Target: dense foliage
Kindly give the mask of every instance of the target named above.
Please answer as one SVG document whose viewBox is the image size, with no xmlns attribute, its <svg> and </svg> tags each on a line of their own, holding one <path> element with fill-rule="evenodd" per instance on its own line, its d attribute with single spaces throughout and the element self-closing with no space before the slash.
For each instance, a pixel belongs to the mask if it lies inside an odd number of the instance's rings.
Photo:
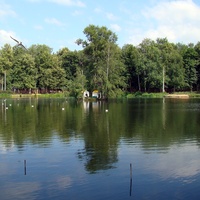
<svg viewBox="0 0 200 200">
<path fill-rule="evenodd" d="M 200 82 L 200 41 L 196 44 L 177 44 L 171 43 L 165 38 L 159 38 L 155 41 L 148 39 L 144 39 L 137 47 L 130 44 L 125 44 L 121 49 L 117 44 L 117 35 L 105 27 L 101 27 L 93 25 L 90 25 L 84 29 L 85 39 L 77 39 L 76 44 L 82 46 L 84 50 L 76 51 L 70 51 L 67 47 L 60 49 L 57 53 L 53 53 L 51 48 L 45 45 L 33 45 L 26 50 L 22 47 L 16 46 L 12 48 L 9 44 L 5 44 L 0 50 L 0 89 L 3 91 L 24 92 L 29 93 L 38 92 L 42 93 L 59 91 L 63 91 L 71 96 L 78 97 L 82 95 L 82 91 L 87 90 L 91 93 L 94 90 L 98 90 L 104 98 L 111 97 L 118 97 L 127 93 L 139 91 L 146 92 L 198 91 Z"/>
</svg>

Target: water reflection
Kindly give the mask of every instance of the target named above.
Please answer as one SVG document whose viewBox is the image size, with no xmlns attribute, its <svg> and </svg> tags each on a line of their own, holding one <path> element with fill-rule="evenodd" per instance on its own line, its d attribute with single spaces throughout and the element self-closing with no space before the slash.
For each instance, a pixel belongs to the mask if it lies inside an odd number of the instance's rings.
<svg viewBox="0 0 200 200">
<path fill-rule="evenodd" d="M 0 194 L 1 199 L 5 200 L 16 199 L 28 199 L 32 200 L 36 199 L 37 194 L 36 194 L 37 192 L 40 188 L 41 187 L 39 183 L 35 182 L 20 182 L 16 183 L 9 183 L 4 185 L 2 189 L 1 187 L 1 196 Z"/>
<path fill-rule="evenodd" d="M 18 198 L 30 196 L 30 199 L 37 199 L 41 195 L 48 199 L 65 199 L 67 195 L 72 199 L 89 199 L 93 198 L 98 199 L 127 199 L 131 197 L 138 199 L 152 198 L 157 199 L 173 199 L 177 194 L 182 199 L 194 199 L 190 190 L 200 195 L 196 187 L 200 182 L 200 141 L 199 123 L 200 117 L 200 100 L 194 99 L 185 101 L 164 99 L 137 99 L 128 101 L 88 102 L 67 101 L 63 99 L 22 99 L 18 100 L 6 99 L 6 105 L 10 105 L 6 110 L 4 99 L 0 113 L 0 189 L 0 199 L 11 199 L 14 195 Z M 130 173 L 129 166 L 132 162 L 132 177 L 130 183 Z M 25 188 L 16 190 L 14 184 Z M 24 160 L 27 160 L 25 172 Z M 76 191 L 81 191 L 81 195 Z"/>
<path fill-rule="evenodd" d="M 108 115 L 109 114 L 105 112 L 105 107 L 107 107 L 108 106 L 104 103 L 106 102 L 96 101 L 94 101 L 90 102 L 83 102 L 84 108 L 87 112 L 85 117 L 85 122 L 86 126 L 83 126 L 82 130 L 80 131 L 84 132 L 83 138 L 85 144 L 83 149 L 79 149 L 77 154 L 79 159 L 87 161 L 85 163 L 85 167 L 87 171 L 91 173 L 95 173 L 99 171 L 99 170 L 103 170 L 110 169 L 114 167 L 113 163 L 117 162 L 117 140 L 115 141 L 110 138 L 110 130 L 109 125 L 110 121 Z M 87 125 L 90 124 L 90 126 Z"/>
</svg>

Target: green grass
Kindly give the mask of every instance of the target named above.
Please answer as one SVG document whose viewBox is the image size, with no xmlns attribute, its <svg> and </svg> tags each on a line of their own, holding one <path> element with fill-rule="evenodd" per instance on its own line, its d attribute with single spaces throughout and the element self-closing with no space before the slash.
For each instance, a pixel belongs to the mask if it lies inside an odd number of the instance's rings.
<svg viewBox="0 0 200 200">
<path fill-rule="evenodd" d="M 135 93 L 131 93 L 127 95 L 127 98 L 162 98 L 169 93 L 147 93 L 137 92 Z M 200 93 L 196 92 L 176 92 L 172 94 L 186 94 L 190 96 L 188 97 L 195 98 L 200 98 Z"/>
<path fill-rule="evenodd" d="M 29 97 L 36 98 L 34 97 L 41 98 L 71 98 L 66 94 L 68 93 L 60 93 L 42 94 L 37 94 L 39 95 L 31 94 L 13 94 L 12 92 L 6 91 L 8 92 L 0 91 L 0 98 L 31 98 Z M 131 93 L 127 94 L 125 98 L 129 98 L 127 99 L 134 98 L 163 98 L 168 93 L 150 93 L 134 92 L 136 93 Z M 192 98 L 200 98 L 200 93 L 196 92 L 176 92 L 173 94 L 187 94 Z"/>
<path fill-rule="evenodd" d="M 1 92 L 0 94 L 0 98 L 31 98 L 29 97 L 33 98 L 37 97 L 38 98 L 62 98 L 66 97 L 64 93 L 60 93 L 48 94 L 37 94 L 39 95 L 31 94 L 16 94 Z"/>
<path fill-rule="evenodd" d="M 37 97 L 42 98 L 62 98 L 66 97 L 64 93 L 54 93 L 52 94 L 38 94 Z"/>
<path fill-rule="evenodd" d="M 11 95 L 13 95 L 9 92 L 0 92 L 0 98 L 11 98 Z"/>
<path fill-rule="evenodd" d="M 137 92 L 136 93 L 132 93 L 127 95 L 127 98 L 162 98 L 168 93 L 149 93 L 145 92 L 147 93 Z"/>
</svg>

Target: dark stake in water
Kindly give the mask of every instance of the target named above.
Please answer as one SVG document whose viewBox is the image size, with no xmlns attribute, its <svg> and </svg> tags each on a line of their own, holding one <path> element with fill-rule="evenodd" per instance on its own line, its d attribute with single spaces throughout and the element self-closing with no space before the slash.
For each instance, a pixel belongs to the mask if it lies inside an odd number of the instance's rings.
<svg viewBox="0 0 200 200">
<path fill-rule="evenodd" d="M 20 199 L 37 200 L 80 200 L 111 200 L 141 199 L 184 200 L 200 200 L 200 194 L 200 99 L 187 99 L 183 100 L 167 99 L 140 99 L 103 102 L 71 102 L 64 99 L 9 99 L 0 101 L 0 200 Z"/>
</svg>

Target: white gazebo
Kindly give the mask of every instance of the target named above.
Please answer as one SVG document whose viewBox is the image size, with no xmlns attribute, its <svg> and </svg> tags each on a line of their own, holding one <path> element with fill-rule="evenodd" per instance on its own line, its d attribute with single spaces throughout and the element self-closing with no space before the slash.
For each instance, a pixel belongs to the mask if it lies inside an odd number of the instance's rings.
<svg viewBox="0 0 200 200">
<path fill-rule="evenodd" d="M 85 90 L 83 93 L 83 98 L 88 98 L 89 96 L 89 91 Z"/>
</svg>

